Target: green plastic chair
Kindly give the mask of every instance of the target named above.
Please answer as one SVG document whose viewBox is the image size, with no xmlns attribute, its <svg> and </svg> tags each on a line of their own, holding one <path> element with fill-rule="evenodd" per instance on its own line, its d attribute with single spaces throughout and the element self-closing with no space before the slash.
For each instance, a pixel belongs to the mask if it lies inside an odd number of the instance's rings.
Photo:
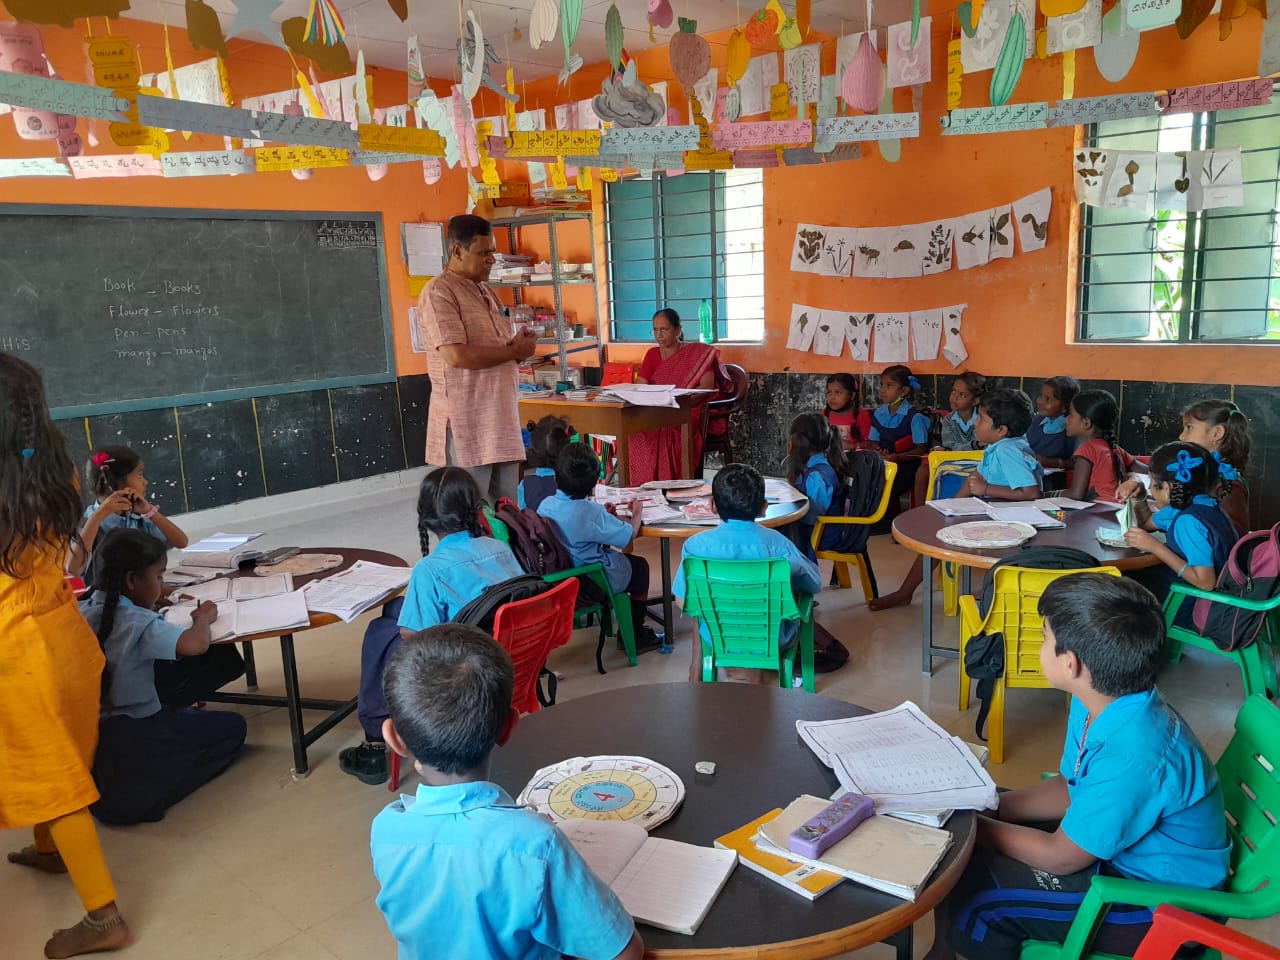
<svg viewBox="0 0 1280 960">
<path fill-rule="evenodd" d="M 778 670 L 780 687 L 791 689 L 796 657 L 799 650 L 804 690 L 815 692 L 813 598 L 809 595 L 796 596 L 792 591 L 790 565 L 784 557 L 755 560 L 712 560 L 686 556 L 682 562 L 686 585 L 685 613 L 705 624 L 710 644 L 699 635 L 703 653 L 702 682 L 715 682 L 717 666 Z M 782 621 L 800 621 L 797 641 L 780 650 L 779 637 Z"/>
<path fill-rule="evenodd" d="M 544 582 L 554 584 L 573 577 L 587 580 L 595 586 L 592 596 L 608 598 L 605 602 L 588 599 L 581 592 L 575 612 L 575 628 L 582 626 L 588 617 L 596 616 L 599 623 L 599 637 L 596 652 L 597 673 L 606 674 L 603 662 L 603 653 L 607 637 L 613 635 L 613 618 L 617 621 L 618 632 L 622 639 L 630 665 L 635 666 L 638 662 L 635 647 L 635 640 L 630 597 L 625 593 L 613 594 L 602 565 L 597 562 L 543 575 Z M 484 520 L 495 538 L 510 547 L 510 533 L 506 524 L 486 505 L 481 508 Z"/>
<path fill-rule="evenodd" d="M 1033 941 L 1023 945 L 1021 960 L 1119 960 L 1111 955 L 1090 952 L 1090 946 L 1106 912 L 1112 904 L 1130 904 L 1155 908 L 1164 903 L 1204 915 L 1238 919 L 1264 919 L 1280 913 L 1280 755 L 1280 708 L 1257 695 L 1248 698 L 1237 715 L 1234 736 L 1216 766 L 1223 791 L 1231 844 L 1231 874 L 1224 890 L 1208 890 L 1095 875 L 1062 945 Z M 1210 949 L 1204 957 L 1214 960 L 1221 955 Z"/>
<path fill-rule="evenodd" d="M 1258 694 L 1273 698 L 1280 694 L 1275 665 L 1275 647 L 1280 644 L 1280 595 L 1264 601 L 1254 601 L 1199 589 L 1180 582 L 1174 582 L 1163 606 L 1168 641 L 1167 652 L 1170 660 L 1175 662 L 1181 658 L 1183 645 L 1189 645 L 1235 661 L 1242 672 L 1244 694 L 1246 698 Z M 1183 604 L 1196 599 L 1205 599 L 1241 609 L 1266 612 L 1265 624 L 1256 641 L 1243 649 L 1228 651 L 1218 648 L 1211 639 L 1201 636 L 1195 629 L 1175 625 L 1175 619 Z"/>
</svg>

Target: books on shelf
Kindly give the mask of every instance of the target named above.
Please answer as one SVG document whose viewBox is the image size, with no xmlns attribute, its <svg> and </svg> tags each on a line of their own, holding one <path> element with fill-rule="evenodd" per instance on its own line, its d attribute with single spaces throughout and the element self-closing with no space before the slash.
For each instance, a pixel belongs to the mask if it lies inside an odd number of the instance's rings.
<svg viewBox="0 0 1280 960">
<path fill-rule="evenodd" d="M 760 827 L 782 814 L 782 808 L 775 809 L 737 829 L 725 834 L 714 841 L 716 847 L 736 852 L 742 865 L 812 902 L 840 884 L 846 877 L 842 874 L 794 859 L 790 852 L 769 852 L 756 844 Z"/>
<path fill-rule="evenodd" d="M 611 888 L 634 919 L 658 928 L 688 935 L 695 933 L 737 864 L 738 856 L 733 850 L 710 848 L 650 836 L 644 828 L 633 822 L 571 819 L 557 824 L 592 870 Z"/>
<path fill-rule="evenodd" d="M 346 570 L 308 583 L 302 588 L 308 611 L 334 614 L 347 623 L 408 584 L 411 573 L 410 567 L 395 567 L 360 560 Z"/>
<path fill-rule="evenodd" d="M 188 568 L 212 568 L 222 570 L 236 570 L 241 563 L 262 557 L 262 551 L 246 547 L 247 543 L 261 536 L 261 534 L 239 534 L 217 533 L 188 546 L 181 555 L 180 564 Z"/>
<path fill-rule="evenodd" d="M 789 850 L 787 844 L 787 836 L 827 807 L 830 802 L 818 797 L 803 795 L 759 827 L 758 846 L 766 852 L 785 857 L 839 874 L 865 886 L 908 900 L 914 901 L 953 842 L 950 832 L 885 816 L 873 816 L 862 822 L 846 837 L 825 851 L 816 859 L 803 857 Z"/>
<path fill-rule="evenodd" d="M 237 637 L 266 633 L 282 633 L 309 625 L 310 617 L 302 591 L 291 592 L 243 600 L 225 599 L 216 601 L 219 615 L 211 626 L 213 641 L 233 639 Z M 164 617 L 166 621 L 182 629 L 192 626 L 192 613 L 198 604 L 194 601 L 171 605 L 165 610 Z"/>
</svg>

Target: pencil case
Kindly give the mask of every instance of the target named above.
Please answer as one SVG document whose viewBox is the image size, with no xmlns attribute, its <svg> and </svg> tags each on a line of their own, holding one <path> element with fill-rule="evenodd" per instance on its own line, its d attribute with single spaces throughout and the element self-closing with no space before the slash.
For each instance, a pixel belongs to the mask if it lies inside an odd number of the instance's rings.
<svg viewBox="0 0 1280 960">
<path fill-rule="evenodd" d="M 854 793 L 846 793 L 789 835 L 788 846 L 791 851 L 811 859 L 816 859 L 825 851 L 850 834 L 861 822 L 874 813 L 874 803 L 870 798 Z"/>
</svg>

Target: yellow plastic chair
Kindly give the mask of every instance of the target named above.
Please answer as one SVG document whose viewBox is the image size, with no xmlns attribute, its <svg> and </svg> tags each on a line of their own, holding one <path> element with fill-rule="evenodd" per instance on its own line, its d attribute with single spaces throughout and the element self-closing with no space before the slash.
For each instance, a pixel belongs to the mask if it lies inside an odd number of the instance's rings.
<svg viewBox="0 0 1280 960">
<path fill-rule="evenodd" d="M 979 449 L 968 451 L 934 451 L 929 453 L 928 458 L 929 473 L 926 497 L 931 500 L 938 496 L 937 486 L 939 470 L 944 463 L 972 462 L 975 467 L 981 462 L 982 453 Z M 958 565 L 945 560 L 940 566 L 939 573 L 945 616 L 955 616 L 958 611 Z"/>
<path fill-rule="evenodd" d="M 687 557 L 682 561 L 686 584 L 685 613 L 706 627 L 710 642 L 697 631 L 702 650 L 702 682 L 715 682 L 717 667 L 732 667 L 777 670 L 781 687 L 790 690 L 798 651 L 804 690 L 815 692 L 813 604 L 812 595 L 796 596 L 792 591 L 790 564 L 782 557 L 754 560 L 728 560 Z M 778 640 L 783 621 L 800 621 L 797 640 L 783 649 Z"/>
<path fill-rule="evenodd" d="M 869 555 L 866 549 L 858 553 L 845 553 L 837 551 L 819 549 L 824 530 L 831 525 L 871 525 L 880 521 L 887 511 L 898 466 L 892 462 L 884 462 L 884 485 L 881 498 L 874 512 L 867 516 L 822 516 L 817 519 L 811 538 L 811 543 L 818 560 L 829 560 L 833 562 L 840 588 L 851 588 L 849 565 L 853 564 L 858 568 L 865 597 L 868 602 L 878 597 L 878 589 Z"/>
<path fill-rule="evenodd" d="M 995 763 L 1003 763 L 1004 741 L 1004 708 L 1006 687 L 1047 688 L 1051 686 L 1044 676 L 1040 664 L 1040 648 L 1043 642 L 1043 621 L 1037 610 L 1039 599 L 1048 585 L 1058 578 L 1079 573 L 1100 573 L 1113 576 L 1121 576 L 1117 568 L 1109 566 L 1076 570 L 1047 570 L 1006 565 L 995 570 L 995 589 L 992 605 L 985 618 L 980 615 L 976 596 L 966 595 L 959 597 L 960 625 L 960 641 L 959 708 L 963 711 L 969 707 L 971 680 L 963 668 L 968 640 L 981 633 L 1002 633 L 1005 640 L 1005 676 L 995 680 L 988 721 L 990 760 Z"/>
</svg>

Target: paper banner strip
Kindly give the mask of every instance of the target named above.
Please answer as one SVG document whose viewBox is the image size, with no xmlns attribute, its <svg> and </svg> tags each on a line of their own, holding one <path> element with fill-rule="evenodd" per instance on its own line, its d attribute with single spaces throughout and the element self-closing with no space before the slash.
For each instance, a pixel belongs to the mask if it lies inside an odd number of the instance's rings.
<svg viewBox="0 0 1280 960">
<path fill-rule="evenodd" d="M 644 154 L 667 151 L 696 149 L 699 139 L 699 128 L 693 124 L 663 127 L 639 127 L 631 128 L 613 127 L 603 132 L 600 148 L 601 153 L 627 153 Z"/>
<path fill-rule="evenodd" d="M 304 169 L 315 169 L 348 166 L 350 161 L 349 151 L 335 148 L 318 146 L 261 147 L 254 152 L 256 159 L 256 168 L 258 172 L 271 172 Z"/>
<path fill-rule="evenodd" d="M 819 119 L 816 125 L 816 136 L 818 140 L 841 143 L 871 140 L 910 138 L 919 137 L 920 119 L 918 113 L 892 114 L 838 117 Z"/>
<path fill-rule="evenodd" d="M 806 120 L 746 122 L 722 124 L 712 129 L 712 144 L 719 150 L 754 148 L 786 144 L 808 144 L 813 138 L 812 124 Z"/>
<path fill-rule="evenodd" d="M 780 164 L 777 149 L 757 149 L 755 150 L 740 150 L 734 152 L 734 167 L 740 169 L 753 168 L 760 169 L 777 168 Z"/>
<path fill-rule="evenodd" d="M 1052 127 L 1077 125 L 1105 121 L 1157 115 L 1161 111 L 1156 97 L 1149 93 L 1130 93 L 1116 95 L 1060 100 L 1049 109 L 1048 125 Z"/>
<path fill-rule="evenodd" d="M 601 131 L 583 130 L 565 130 L 561 131 L 544 131 L 514 132 L 505 137 L 505 156 L 509 158 L 556 156 L 571 154 L 578 155 L 598 154 L 601 148 L 602 136 Z"/>
<path fill-rule="evenodd" d="M 252 173 L 256 170 L 253 156 L 242 150 L 225 151 L 192 151 L 164 153 L 160 158 L 164 177 L 169 178 L 193 177 Z"/>
<path fill-rule="evenodd" d="M 586 167 L 596 169 L 660 169 L 667 170 L 683 168 L 685 154 L 681 152 L 663 152 L 654 154 L 638 153 L 623 154 L 603 153 L 596 155 L 567 155 L 563 157 L 566 166 Z"/>
<path fill-rule="evenodd" d="M 34 157 L 32 158 L 0 158 L 0 178 L 32 177 L 43 176 L 71 176 L 71 169 L 56 158 L 50 157 Z"/>
<path fill-rule="evenodd" d="M 1033 102 L 987 108 L 964 108 L 950 111 L 948 116 L 941 117 L 944 135 L 980 134 L 1023 130 L 1042 129 L 1048 117 L 1049 109 L 1047 102 Z"/>
<path fill-rule="evenodd" d="M 252 113 L 241 109 L 176 100 L 147 95 L 139 95 L 137 104 L 139 119 L 143 124 L 164 129 L 197 131 L 241 139 L 256 139 L 257 127 Z"/>
<path fill-rule="evenodd" d="M 301 116 L 296 116 L 260 111 L 253 116 L 258 139 L 296 145 L 317 146 L 349 150 L 362 146 L 361 135 L 347 123 Z M 417 133 L 430 134 L 430 131 L 405 131 Z M 442 145 L 439 154 L 444 154 Z"/>
<path fill-rule="evenodd" d="M 119 154 L 72 157 L 68 159 L 72 174 L 77 179 L 86 179 L 149 176 L 163 176 L 163 169 L 159 161 L 153 156 L 145 154 Z"/>
<path fill-rule="evenodd" d="M 1272 98 L 1272 80 L 1266 77 L 1255 79 L 1174 89 L 1159 98 L 1161 112 L 1166 115 L 1176 113 L 1210 111 L 1244 108 L 1269 104 Z"/>
<path fill-rule="evenodd" d="M 394 153 L 413 153 L 422 156 L 444 156 L 445 146 L 443 138 L 435 131 L 403 127 L 372 124 L 361 124 L 358 128 L 358 141 L 359 149 L 365 151 L 380 151 Z"/>
<path fill-rule="evenodd" d="M 68 82 L 40 76 L 0 71 L 0 102 L 19 107 L 52 113 L 120 121 L 125 120 L 130 106 L 129 101 L 116 96 L 114 91 L 85 84 Z"/>
<path fill-rule="evenodd" d="M 422 161 L 424 159 L 423 154 L 404 152 L 369 151 L 361 150 L 352 150 L 350 154 L 349 162 L 351 166 L 368 166 L 380 164 L 393 164 Z"/>
</svg>

